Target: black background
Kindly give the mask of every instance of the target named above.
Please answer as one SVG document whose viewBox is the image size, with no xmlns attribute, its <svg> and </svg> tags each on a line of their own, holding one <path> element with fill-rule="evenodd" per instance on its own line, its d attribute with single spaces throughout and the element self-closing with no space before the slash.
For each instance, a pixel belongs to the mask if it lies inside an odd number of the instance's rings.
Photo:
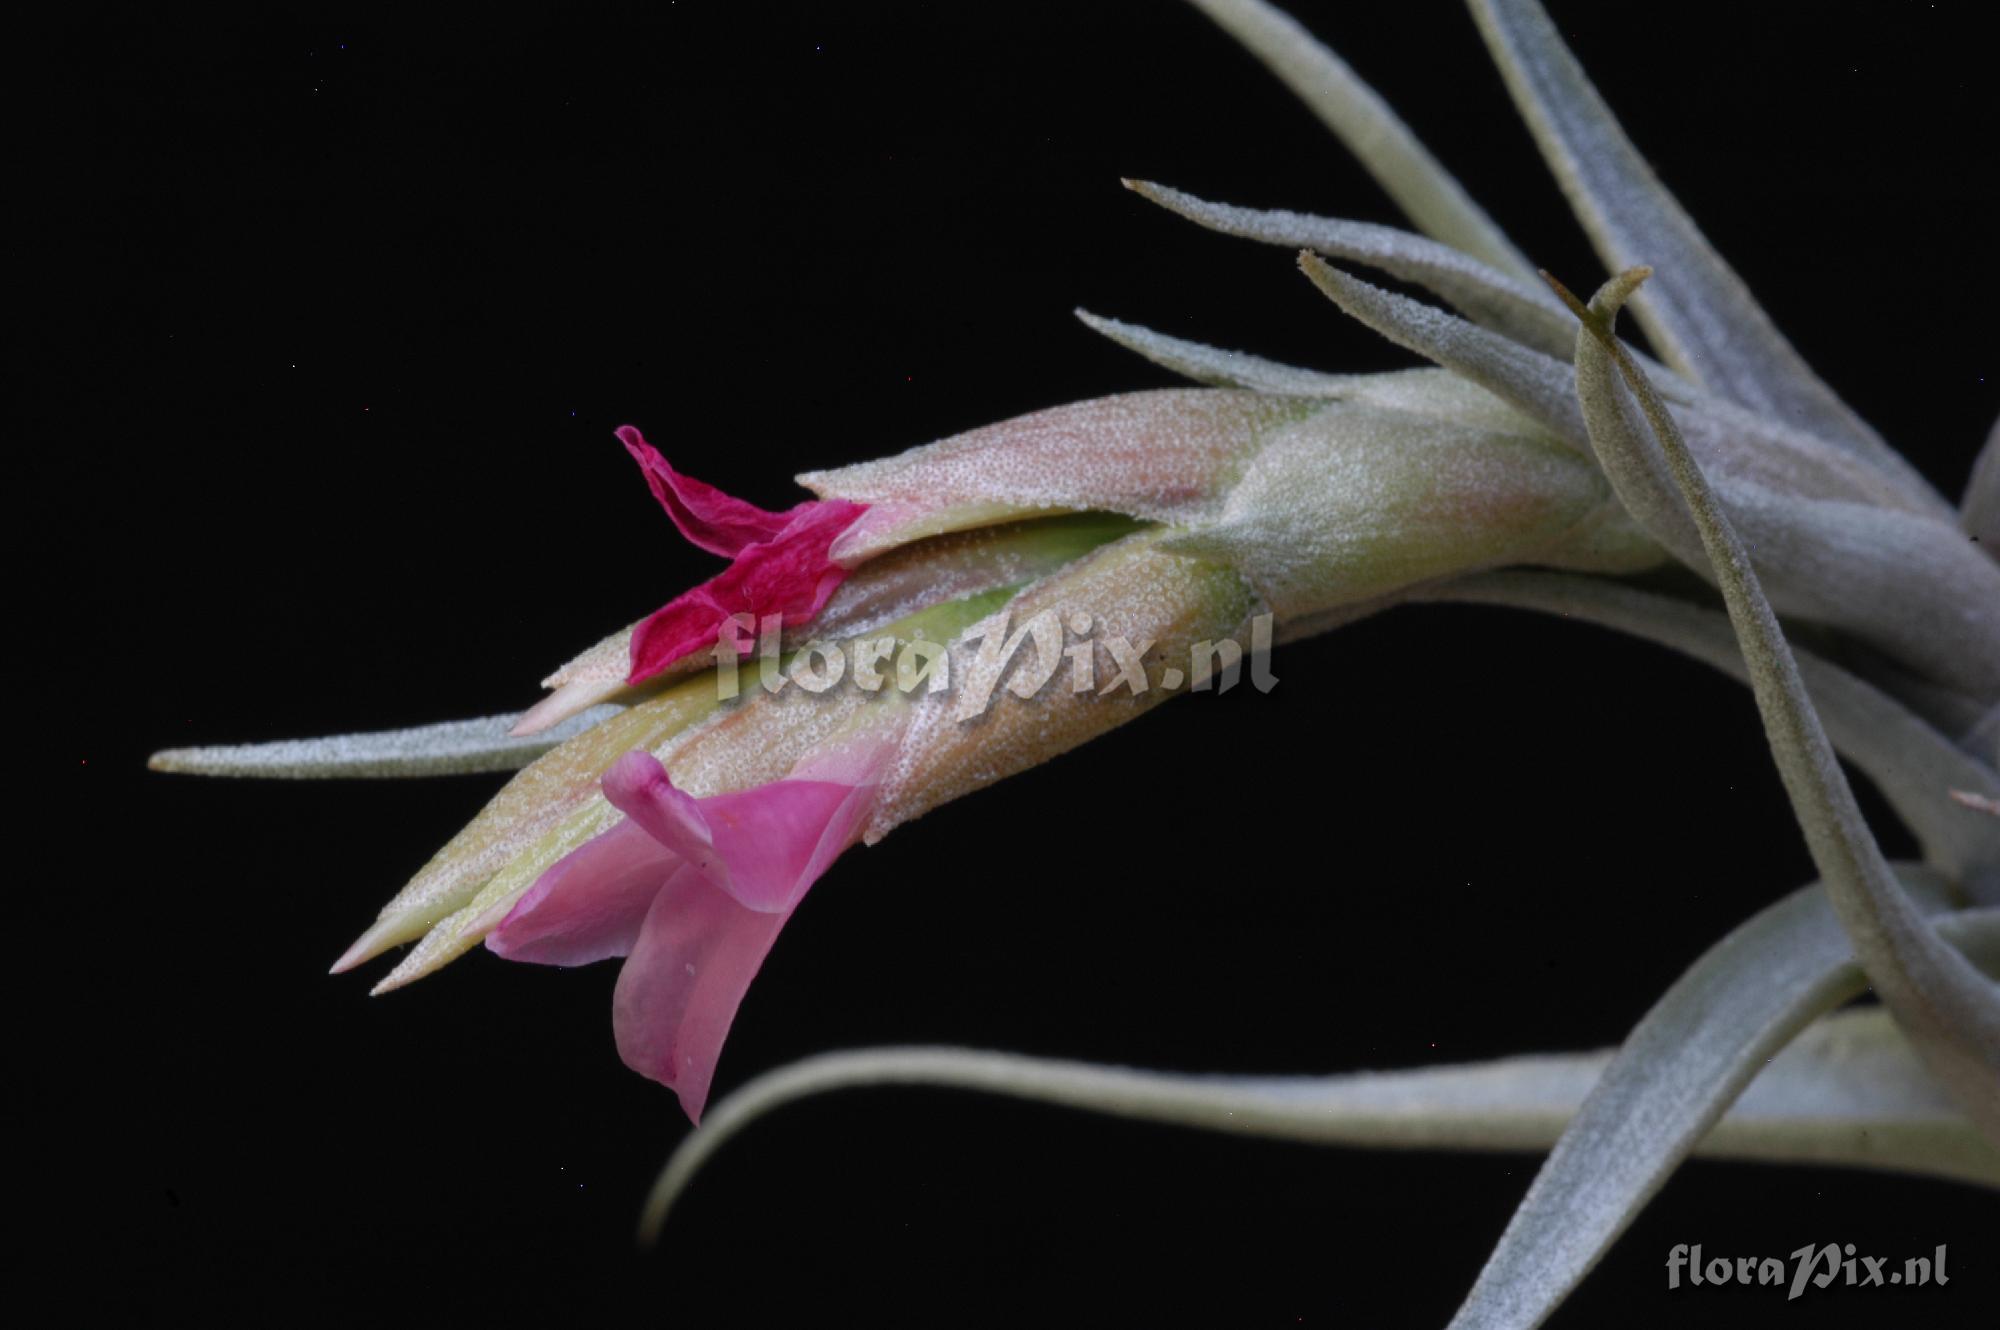
<svg viewBox="0 0 2000 1330">
<path fill-rule="evenodd" d="M 37 757 L 60 808 L 31 838 L 63 852 L 33 879 L 20 946 L 45 972 L 22 1022 L 53 1055 L 38 1091 L 65 1120 L 57 1245 L 88 1263 L 83 1295 L 278 1320 L 515 1314 L 698 1325 L 1022 1321 L 1442 1324 L 1533 1176 L 1532 1158 L 1377 1154 L 1228 1140 L 938 1092 L 853 1093 L 785 1111 L 728 1148 L 652 1253 L 631 1248 L 638 1199 L 685 1126 L 669 1094 L 621 1068 L 609 1039 L 610 966 L 563 973 L 475 956 L 392 998 L 324 967 L 499 781 L 252 785 L 149 776 L 143 754 L 163 746 L 387 727 L 519 708 L 547 668 L 715 569 L 674 537 L 609 432 L 630 420 L 694 474 L 773 507 L 795 502 L 792 471 L 879 455 L 1045 405 L 1170 381 L 1074 322 L 1073 306 L 1330 369 L 1397 368 L 1409 358 L 1341 318 L 1276 250 L 1204 234 L 1118 188 L 1139 175 L 1230 201 L 1397 222 L 1389 203 L 1307 113 L 1202 18 L 1173 4 L 767 6 L 682 3 L 588 12 L 521 7 L 453 23 L 196 22 L 181 11 L 94 10 L 29 51 L 41 77 L 22 125 L 51 225 L 14 274 L 63 291 L 33 322 L 24 400 L 40 404 L 14 471 L 26 607 L 58 639 L 21 662 L 28 720 L 84 692 Z M 1491 610 L 1405 609 L 1280 653 L 1277 692 L 1189 700 L 847 857 L 800 910 L 740 1012 L 717 1087 L 825 1048 L 938 1041 L 1181 1069 L 1312 1073 L 1612 1044 L 1713 939 L 1811 874 L 1743 690 L 1700 668 L 1595 629 Z M 1990 318 L 1995 97 L 1976 4 L 1559 5 L 1553 13 L 1644 151 L 1825 377 L 1954 496 L 2000 401 Z M 1680 1172 L 1554 1323 L 1985 1323 L 1996 1304 L 1993 1198 L 1939 1182 L 1701 1162 Z M 1599 274 L 1457 5 L 1300 6 L 1538 261 L 1584 288 Z M 1898 1257 L 1950 1244 L 1948 1289 L 1665 1292 L 1669 1247 L 1772 1256 L 1831 1240 Z"/>
</svg>

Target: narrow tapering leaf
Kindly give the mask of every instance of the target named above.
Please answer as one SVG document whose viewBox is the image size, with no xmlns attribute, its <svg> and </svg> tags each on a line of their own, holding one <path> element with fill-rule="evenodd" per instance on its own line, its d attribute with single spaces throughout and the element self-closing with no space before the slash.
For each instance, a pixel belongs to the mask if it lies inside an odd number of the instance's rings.
<svg viewBox="0 0 2000 1330">
<path fill-rule="evenodd" d="M 1956 744 L 1881 690 L 1810 652 L 1794 649 L 1800 675 L 1836 749 L 1874 782 L 1891 806 L 1916 835 L 1928 861 L 1957 876 L 2000 861 L 2000 828 L 1945 797 L 1954 789 L 2000 793 L 2000 779 L 1991 764 Z M 1749 671 L 1726 614 L 1682 598 L 1644 590 L 1600 578 L 1561 573 L 1501 571 L 1451 582 L 1411 597 L 1416 600 L 1509 605 L 1598 623 L 1675 649 L 1747 682 Z"/>
<path fill-rule="evenodd" d="M 1344 396 L 1357 376 L 1331 374 L 1272 361 L 1243 352 L 1233 351 L 1174 337 L 1138 325 L 1122 322 L 1077 309 L 1074 315 L 1093 331 L 1165 368 L 1198 383 L 1288 395 L 1337 398 Z"/>
<path fill-rule="evenodd" d="M 519 770 L 566 740 L 617 714 L 618 707 L 601 706 L 574 716 L 559 726 L 529 738 L 511 737 L 510 732 L 521 716 L 517 713 L 427 725 L 408 729 L 347 734 L 310 739 L 172 749 L 155 753 L 147 763 L 152 770 L 181 774 L 292 779 L 412 777 Z"/>
<path fill-rule="evenodd" d="M 2000 989 L 1942 940 L 1897 883 L 1864 820 L 1810 700 L 1791 650 L 1739 537 L 1663 402 L 1611 331 L 1618 306 L 1636 283 L 1629 274 L 1609 281 L 1589 309 L 1573 304 L 1581 320 L 1579 359 L 1593 343 L 1614 360 L 1624 384 L 1636 398 L 1701 536 L 1743 651 L 1770 746 L 1810 851 L 1868 978 L 1924 1057 L 1990 1139 L 2000 1143 Z"/>
<path fill-rule="evenodd" d="M 1957 532 L 1881 474 L 1821 441 L 1667 376 L 1655 389 L 1674 404 L 1675 417 L 1703 465 L 1735 484 L 1751 485 L 1791 500 L 1828 500 L 1881 511 L 1888 533 L 1863 543 L 1892 545 L 1891 554 L 1914 542 L 1925 543 L 1924 557 L 1943 556 L 1947 567 L 1962 570 L 1965 560 L 1952 561 L 1940 542 L 1947 532 L 1958 545 Z M 1305 251 L 1298 257 L 1302 271 L 1342 310 L 1394 342 L 1456 372 L 1498 396 L 1561 438 L 1588 448 L 1586 420 L 1577 400 L 1573 337 L 1560 359 L 1428 304 L 1370 284 Z M 1993 576 L 1975 560 L 1970 565 L 1975 575 Z"/>
<path fill-rule="evenodd" d="M 1960 740 L 1961 746 L 1990 767 L 2000 768 L 2000 703 L 1996 703 L 1968 728 Z"/>
<path fill-rule="evenodd" d="M 1634 304 L 1642 325 L 1667 364 L 1724 397 L 1780 420 L 1790 421 L 1863 457 L 1928 502 L 1942 503 L 1921 475 L 1842 402 L 1811 370 L 1641 157 L 1535 0 L 1472 0 L 1472 11 L 1512 95 L 1555 177 L 1608 269 L 1615 272 L 1643 262 L 1652 264 L 1660 276 Z"/>
<path fill-rule="evenodd" d="M 1995 560 L 2000 560 L 2000 419 L 1995 424 L 1974 463 L 1960 507 L 1961 528 Z"/>
<path fill-rule="evenodd" d="M 1931 712 L 1977 710 L 2000 695 L 2000 567 L 1976 553 L 1954 525 L 1881 502 L 1884 496 L 1851 488 L 1852 474 L 1814 468 L 1808 455 L 1780 458 L 1784 437 L 1745 430 L 1726 415 L 1690 403 L 1671 416 L 1757 560 L 1757 572 L 1774 603 L 1786 614 L 1845 628 L 1884 652 L 1907 671 L 1943 690 Z M 1575 349 L 1575 388 L 1594 451 L 1622 504 L 1644 531 L 1705 578 L 1716 579 L 1702 537 L 1663 454 L 1646 440 L 1648 425 L 1623 382 L 1623 364 L 1592 337 L 1582 336 Z M 1608 285 L 1593 308 L 1612 308 L 1646 270 L 1638 269 Z"/>
<path fill-rule="evenodd" d="M 1211 202 L 1152 182 L 1128 180 L 1123 183 L 1138 194 L 1198 224 L 1222 233 L 1363 264 L 1430 290 L 1473 321 L 1550 355 L 1566 357 L 1573 342 L 1573 325 L 1560 306 L 1538 283 L 1519 279 L 1444 244 L 1393 227 L 1279 210 L 1260 210 Z"/>
<path fill-rule="evenodd" d="M 762 1074 L 707 1111 L 702 1127 L 682 1140 L 648 1198 L 641 1235 L 651 1241 L 701 1168 L 743 1129 L 777 1108 L 819 1094 L 864 1087 L 931 1086 L 987 1093 L 1116 1116 L 1226 1133 L 1336 1146 L 1452 1150 L 1541 1151 L 1552 1144 L 1613 1057 L 1611 1052 L 1525 1056 L 1483 1063 L 1318 1077 L 1237 1077 L 1163 1073 L 960 1048 L 881 1048 L 820 1055 Z M 1888 1169 L 2000 1187 L 2000 1155 L 1957 1115 L 1880 1010 L 1864 1009 L 1822 1019 L 1776 1056 L 1694 1150 L 1696 1156 Z"/>
<path fill-rule="evenodd" d="M 1439 163 L 1380 96 L 1358 78 L 1347 64 L 1287 15 L 1260 0 L 1190 0 L 1273 71 L 1345 145 L 1421 231 L 1456 249 L 1525 279 L 1533 269 L 1502 232 Z"/>
<path fill-rule="evenodd" d="M 1589 451 L 1588 435 L 1575 393 L 1573 368 L 1563 362 L 1423 302 L 1385 290 L 1346 273 L 1308 251 L 1298 255 L 1299 267 L 1315 285 L 1347 314 L 1397 344 L 1426 357 L 1487 389 L 1579 451 Z"/>
<path fill-rule="evenodd" d="M 1799 890 L 1751 918 L 1702 956 L 1641 1019 L 1579 1109 L 1535 1179 L 1451 1325 L 1468 1330 L 1522 1330 L 1540 1323 L 1577 1284 L 1750 1081 L 1809 1021 L 1861 992 L 1866 980 L 1852 962 L 1852 947 L 1821 887 Z M 1912 896 L 1931 912 L 1943 907 L 1948 893 L 1943 880 L 1918 868 L 1904 870 Z"/>
</svg>

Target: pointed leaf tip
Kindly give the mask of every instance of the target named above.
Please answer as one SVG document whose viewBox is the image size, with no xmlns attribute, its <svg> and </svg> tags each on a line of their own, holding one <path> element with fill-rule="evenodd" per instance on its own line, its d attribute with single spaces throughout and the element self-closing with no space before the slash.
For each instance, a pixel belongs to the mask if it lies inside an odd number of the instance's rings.
<svg viewBox="0 0 2000 1330">
<path fill-rule="evenodd" d="M 1531 267 L 1498 227 L 1387 104 L 1340 57 L 1317 40 L 1293 18 L 1261 0 L 1191 0 L 1203 12 L 1272 70 L 1340 140 L 1423 233 L 1501 270 L 1523 276 Z"/>
<path fill-rule="evenodd" d="M 1605 434 L 1612 455 L 1645 453 L 1628 460 L 1649 470 L 1658 454 L 1725 601 L 1742 650 L 1771 750 L 1794 811 L 1831 900 L 1871 983 L 1932 1068 L 1990 1140 L 2000 1144 L 2000 996 L 1963 955 L 1945 945 L 1893 876 L 1861 813 L 1803 682 L 1800 669 L 1744 544 L 1721 501 L 1657 391 L 1610 330 L 1610 320 L 1629 285 L 1629 272 L 1612 279 L 1594 296 L 1584 325 L 1592 335 L 1578 340 L 1579 383 L 1589 349 L 1598 346 L 1617 371 L 1604 379 L 1607 392 L 1630 394 L 1651 430 L 1651 441 L 1622 428 Z"/>
<path fill-rule="evenodd" d="M 1577 452 L 1589 454 L 1589 437 L 1576 395 L 1574 371 L 1569 364 L 1422 301 L 1388 291 L 1359 278 L 1306 249 L 1298 257 L 1299 268 L 1316 287 L 1348 315 L 1393 342 L 1427 358 L 1495 395 Z"/>
<path fill-rule="evenodd" d="M 1819 379 L 1652 171 L 1535 0 L 1471 0 L 1474 19 L 1550 170 L 1608 269 L 1625 269 L 1642 253 L 1663 266 L 1663 279 L 1634 305 L 1645 329 L 1669 366 L 1724 398 L 1772 418 L 1795 421 L 1893 479 L 1907 498 L 1941 514 L 1944 502 L 1909 462 L 1891 448 Z"/>
<path fill-rule="evenodd" d="M 1430 238 L 1376 223 L 1308 214 L 1282 209 L 1256 209 L 1209 201 L 1167 186 L 1143 182 L 1135 187 L 1147 200 L 1216 233 L 1294 249 L 1299 246 L 1331 259 L 1360 264 L 1425 289 L 1474 322 L 1543 353 L 1567 359 L 1573 331 L 1555 303 L 1535 284 Z"/>
<path fill-rule="evenodd" d="M 1351 392 L 1366 376 L 1335 375 L 1265 359 L 1245 352 L 1230 350 L 1171 336 L 1142 326 L 1121 322 L 1078 308 L 1073 312 L 1090 330 L 1170 371 L 1199 383 L 1284 395 L 1337 398 Z"/>
</svg>

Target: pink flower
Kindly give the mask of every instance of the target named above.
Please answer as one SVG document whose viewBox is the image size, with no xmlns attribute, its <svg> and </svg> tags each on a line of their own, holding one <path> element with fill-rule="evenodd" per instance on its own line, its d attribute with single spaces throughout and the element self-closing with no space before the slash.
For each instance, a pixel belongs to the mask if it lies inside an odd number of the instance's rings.
<svg viewBox="0 0 2000 1330">
<path fill-rule="evenodd" d="M 832 543 L 867 510 L 867 505 L 838 499 L 806 501 L 783 513 L 769 512 L 675 471 L 634 426 L 622 426 L 616 433 L 646 477 L 652 492 L 690 543 L 734 561 L 729 569 L 678 597 L 637 625 L 631 640 L 627 683 L 638 684 L 717 641 L 718 627 L 736 613 L 748 613 L 755 622 L 770 614 L 800 623 L 816 615 L 849 572 L 830 557 Z M 751 644 L 746 640 L 738 648 L 747 654 Z"/>
<path fill-rule="evenodd" d="M 807 890 L 843 851 L 857 840 L 874 803 L 878 775 L 895 746 L 879 733 L 849 747 L 815 752 L 786 779 L 700 800 L 674 787 L 659 761 L 644 751 L 629 752 L 606 772 L 601 789 L 626 820 L 561 859 L 535 882 L 486 938 L 488 948 L 508 959 L 569 966 L 625 956 L 614 994 L 614 1035 L 627 1066 L 674 1089 L 691 1120 L 699 1121 L 724 1039 L 747 989 L 778 934 Z"/>
</svg>

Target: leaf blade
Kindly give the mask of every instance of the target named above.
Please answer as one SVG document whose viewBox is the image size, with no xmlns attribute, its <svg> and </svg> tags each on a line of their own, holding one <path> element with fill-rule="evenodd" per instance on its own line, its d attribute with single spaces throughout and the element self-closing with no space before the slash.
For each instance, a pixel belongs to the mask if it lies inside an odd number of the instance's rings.
<svg viewBox="0 0 2000 1330">
<path fill-rule="evenodd" d="M 1470 0 L 1474 18 L 1542 154 L 1608 270 L 1618 272 L 1643 261 L 1656 266 L 1660 279 L 1634 303 L 1643 326 L 1667 365 L 1723 396 L 1776 419 L 1795 422 L 1869 461 L 1928 502 L 1942 502 L 1921 475 L 1818 378 L 1643 160 L 1535 0 Z"/>
<path fill-rule="evenodd" d="M 1198 383 L 1288 395 L 1337 398 L 1346 394 L 1356 376 L 1338 375 L 1287 365 L 1245 353 L 1178 338 L 1140 326 L 1100 316 L 1080 308 L 1072 312 L 1091 330 L 1159 365 Z"/>
<path fill-rule="evenodd" d="M 1582 322 L 1578 343 L 1579 366 L 1588 354 L 1607 354 L 1640 406 L 1701 539 L 1742 648 L 1769 745 L 1814 861 L 1869 980 L 1931 1066 L 1990 1140 L 2000 1142 L 2000 990 L 1943 941 L 1898 885 L 1864 820 L 1800 677 L 1798 665 L 1739 536 L 1663 402 L 1610 329 L 1619 305 L 1645 274 L 1635 271 L 1611 279 L 1588 308 L 1572 303 Z M 1611 439 L 1613 448 L 1643 447 L 1636 436 Z M 1993 865 L 1981 865 L 1975 883 L 1990 875 Z"/>
<path fill-rule="evenodd" d="M 1585 1276 L 1672 1172 L 1770 1059 L 1813 1019 L 1860 992 L 1866 980 L 1851 962 L 1852 947 L 1823 889 L 1816 886 L 1800 890 L 1753 916 L 1698 959 L 1644 1015 L 1590 1092 L 1549 1155 L 1450 1325 L 1458 1330 L 1497 1330 L 1538 1325 Z M 1915 869 L 1910 878 L 1929 912 L 1943 908 L 1947 896 L 1944 880 Z"/>
<path fill-rule="evenodd" d="M 1236 1077 L 1157 1072 L 969 1049 L 912 1047 L 853 1050 L 819 1055 L 762 1073 L 707 1110 L 702 1127 L 682 1139 L 655 1184 L 641 1218 L 641 1240 L 654 1241 L 691 1182 L 725 1144 L 768 1113 L 808 1097 L 849 1089 L 888 1086 L 925 1086 L 975 1091 L 1126 1118 L 1231 1134 L 1341 1147 L 1428 1150 L 1538 1151 L 1550 1147 L 1613 1056 L 1612 1052 L 1511 1057 L 1485 1063 L 1315 1077 Z M 2000 1154 L 1957 1116 L 1906 1053 L 1894 1074 L 1849 1082 L 1836 1067 L 1830 1074 L 1820 1050 L 1851 1036 L 1865 1012 L 1826 1018 L 1759 1073 L 1743 1097 L 1694 1148 L 1699 1157 L 1887 1169 L 2000 1188 Z M 1877 1018 L 1869 1035 L 1894 1049 L 1901 1036 Z"/>
<path fill-rule="evenodd" d="M 515 738 L 509 732 L 524 713 L 511 713 L 395 730 L 352 733 L 308 739 L 161 750 L 148 759 L 152 770 L 180 774 L 277 779 L 358 779 L 397 778 L 519 770 L 565 741 L 618 714 L 623 708 L 599 705 L 533 737 Z"/>
<path fill-rule="evenodd" d="M 1566 356 L 1573 339 L 1572 326 L 1560 305 L 1543 290 L 1439 242 L 1387 226 L 1280 210 L 1261 210 L 1211 202 L 1154 182 L 1126 180 L 1125 187 L 1174 213 L 1219 233 L 1360 263 L 1428 289 L 1476 323 L 1549 355 Z"/>
<path fill-rule="evenodd" d="M 1259 0 L 1190 0 L 1202 12 L 1247 49 L 1288 86 L 1337 137 L 1423 233 L 1502 270 L 1526 278 L 1534 270 L 1493 221 L 1439 163 L 1380 96 L 1357 77 L 1348 65 L 1285 13 Z"/>
<path fill-rule="evenodd" d="M 2000 774 L 1877 688 L 1810 652 L 1794 651 L 1801 675 L 1837 750 L 1874 781 L 1892 807 L 1917 836 L 1927 859 L 1957 877 L 1981 863 L 2000 862 L 2000 828 L 1950 800 L 1950 789 L 2000 793 Z M 1747 682 L 1748 669 L 1726 614 L 1693 602 L 1599 578 L 1552 572 L 1504 571 L 1476 575 L 1415 594 L 1413 600 L 1504 605 L 1586 620 L 1668 646 Z"/>
<path fill-rule="evenodd" d="M 1996 420 L 1980 452 L 1975 459 L 1960 507 L 1960 523 L 1963 530 L 1995 560 L 2000 560 L 2000 420 Z"/>
</svg>

